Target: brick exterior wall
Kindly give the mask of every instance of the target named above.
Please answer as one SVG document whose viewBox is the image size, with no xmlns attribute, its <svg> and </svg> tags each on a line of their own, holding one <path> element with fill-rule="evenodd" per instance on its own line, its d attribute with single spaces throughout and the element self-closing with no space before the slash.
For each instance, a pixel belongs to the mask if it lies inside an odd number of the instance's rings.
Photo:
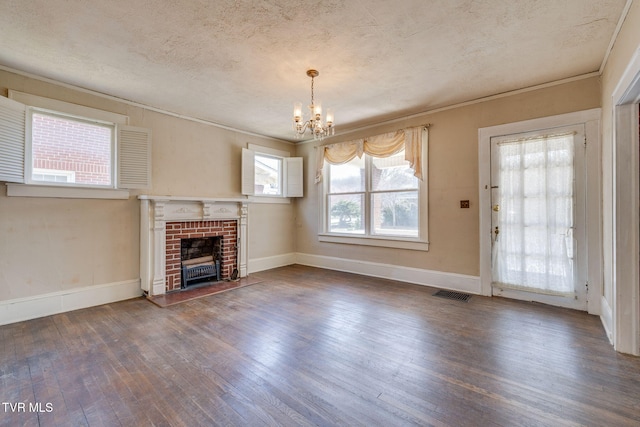
<svg viewBox="0 0 640 427">
<path fill-rule="evenodd" d="M 188 238 L 214 237 L 218 236 L 222 237 L 221 246 L 222 255 L 221 264 L 221 278 L 226 279 L 230 277 L 237 264 L 237 220 L 219 220 L 217 221 L 204 221 L 170 222 L 166 222 L 166 291 L 168 292 L 181 289 L 181 247 L 180 240 Z"/>
<path fill-rule="evenodd" d="M 75 183 L 91 185 L 111 185 L 111 128 L 35 113 L 33 117 L 32 136 L 33 168 L 75 172 Z"/>
</svg>

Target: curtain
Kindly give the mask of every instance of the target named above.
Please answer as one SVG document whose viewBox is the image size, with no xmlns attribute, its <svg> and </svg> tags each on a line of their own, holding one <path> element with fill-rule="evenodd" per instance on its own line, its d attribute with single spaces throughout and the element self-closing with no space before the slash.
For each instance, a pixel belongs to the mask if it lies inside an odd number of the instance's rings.
<svg viewBox="0 0 640 427">
<path fill-rule="evenodd" d="M 510 141 L 498 142 L 497 153 L 499 168 L 499 207 L 498 218 L 499 233 L 495 238 L 493 250 L 494 282 L 504 287 L 530 289 L 541 293 L 569 295 L 574 293 L 573 260 L 574 141 L 573 133 Z"/>
<path fill-rule="evenodd" d="M 363 153 L 380 158 L 388 157 L 404 149 L 405 153 L 405 158 L 414 172 L 414 176 L 422 180 L 422 151 L 423 139 L 428 137 L 428 130 L 426 126 L 420 126 L 354 140 L 317 147 L 316 158 L 316 173 L 315 184 L 322 181 L 322 171 L 325 161 L 332 164 L 341 164 L 349 162 L 356 156 L 362 157 Z"/>
</svg>

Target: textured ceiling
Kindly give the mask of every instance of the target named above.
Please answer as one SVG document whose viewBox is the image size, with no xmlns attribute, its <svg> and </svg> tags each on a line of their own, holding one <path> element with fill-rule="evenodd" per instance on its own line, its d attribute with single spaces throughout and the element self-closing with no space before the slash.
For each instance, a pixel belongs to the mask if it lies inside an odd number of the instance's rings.
<svg viewBox="0 0 640 427">
<path fill-rule="evenodd" d="M 315 82 L 315 97 L 335 111 L 337 131 L 344 131 L 474 99 L 599 71 L 627 0 L 264 0 L 260 1 L 238 0 L 1 0 L 0 5 L 0 65 L 176 113 L 267 136 L 294 141 L 291 124 L 293 102 L 310 103 L 310 81 L 305 72 L 311 67 L 321 71 Z"/>
</svg>

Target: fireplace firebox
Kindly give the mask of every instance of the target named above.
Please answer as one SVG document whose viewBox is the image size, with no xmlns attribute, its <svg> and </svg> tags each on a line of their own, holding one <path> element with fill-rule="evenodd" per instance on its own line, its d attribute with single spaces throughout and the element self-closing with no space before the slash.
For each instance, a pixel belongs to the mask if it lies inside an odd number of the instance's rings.
<svg viewBox="0 0 640 427">
<path fill-rule="evenodd" d="M 218 236 L 210 236 L 212 237 L 188 238 L 184 238 L 180 240 L 181 252 L 181 288 L 186 288 L 189 286 L 204 282 L 216 281 L 220 281 L 221 277 L 222 243 L 222 237 Z"/>
</svg>

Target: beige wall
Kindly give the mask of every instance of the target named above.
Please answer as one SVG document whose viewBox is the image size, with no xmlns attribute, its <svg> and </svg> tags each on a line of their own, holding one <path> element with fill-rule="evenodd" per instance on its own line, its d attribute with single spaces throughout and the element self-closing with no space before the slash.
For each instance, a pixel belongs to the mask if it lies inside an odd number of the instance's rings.
<svg viewBox="0 0 640 427">
<path fill-rule="evenodd" d="M 333 142 L 431 122 L 429 160 L 429 232 L 430 250 L 426 252 L 324 243 L 318 241 L 318 188 L 314 183 L 314 142 L 295 146 L 274 140 L 252 136 L 178 118 L 0 70 L 0 94 L 13 89 L 128 115 L 133 125 L 151 128 L 153 133 L 153 188 L 149 194 L 216 197 L 240 196 L 240 151 L 249 142 L 292 152 L 305 158 L 305 197 L 288 204 L 251 204 L 249 214 L 249 261 L 297 253 L 383 263 L 407 267 L 477 276 L 479 272 L 478 209 L 478 128 L 603 106 L 603 169 L 605 240 L 605 276 L 611 273 L 611 254 L 606 255 L 611 236 L 605 226 L 611 222 L 611 94 L 631 56 L 640 43 L 640 3 L 634 2 L 602 77 L 593 77 L 432 113 L 326 141 Z M 6 190 L 0 187 L 0 301 L 28 297 L 75 288 L 138 279 L 139 241 L 138 202 L 134 194 L 130 200 L 82 200 L 6 197 Z M 459 209 L 459 200 L 471 200 L 471 209 Z M 605 277 L 605 293 L 610 291 Z"/>
<path fill-rule="evenodd" d="M 297 249 L 299 253 L 386 264 L 422 269 L 475 276 L 479 275 L 478 149 L 478 128 L 600 107 L 600 86 L 598 76 L 567 83 L 520 93 L 429 114 L 409 120 L 369 129 L 365 132 L 338 137 L 325 143 L 353 139 L 360 136 L 373 135 L 409 126 L 430 123 L 429 138 L 429 210 L 428 214 L 430 248 L 428 252 L 318 242 L 318 187 L 313 182 L 314 143 L 300 146 L 297 153 L 306 158 L 305 199 L 298 201 L 297 220 Z M 460 209 L 459 200 L 470 200 L 470 209 Z"/>
<path fill-rule="evenodd" d="M 139 203 L 134 193 L 129 200 L 95 200 L 7 197 L 4 183 L 0 183 L 0 302 L 86 287 L 139 279 Z M 283 151 L 294 151 L 294 145 L 270 139 L 253 136 L 179 118 L 10 73 L 0 70 L 0 95 L 6 96 L 7 88 L 128 115 L 131 125 L 151 128 L 153 135 L 153 149 L 152 160 L 153 188 L 145 194 L 211 197 L 240 197 L 240 170 L 241 148 L 250 143 L 268 146 Z M 251 205 L 249 209 L 249 257 L 271 257 L 294 252 L 293 221 L 295 203 Z"/>
</svg>

